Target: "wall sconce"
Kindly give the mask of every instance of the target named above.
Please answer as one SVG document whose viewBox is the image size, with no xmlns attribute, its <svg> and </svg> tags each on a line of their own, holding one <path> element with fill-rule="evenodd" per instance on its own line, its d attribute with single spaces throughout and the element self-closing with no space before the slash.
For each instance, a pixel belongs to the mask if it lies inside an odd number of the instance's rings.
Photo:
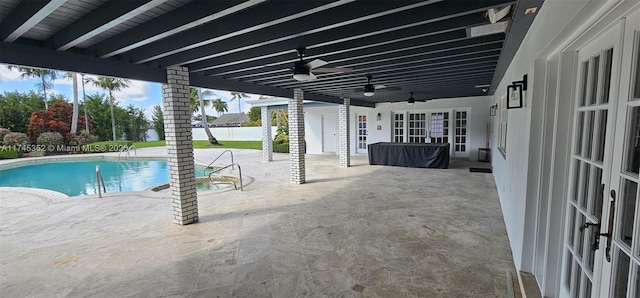
<svg viewBox="0 0 640 298">
<path fill-rule="evenodd" d="M 528 77 L 526 74 L 523 76 L 523 80 L 519 81 L 515 81 L 510 85 L 507 86 L 507 109 L 523 108 L 523 91 L 527 91 L 527 81 Z"/>
<path fill-rule="evenodd" d="M 499 105 L 495 104 L 490 107 L 490 116 L 496 116 L 497 111 L 498 107 L 498 106 Z"/>
<path fill-rule="evenodd" d="M 377 113 L 376 119 L 378 120 L 376 121 L 380 121 L 381 119 L 381 113 Z"/>
</svg>

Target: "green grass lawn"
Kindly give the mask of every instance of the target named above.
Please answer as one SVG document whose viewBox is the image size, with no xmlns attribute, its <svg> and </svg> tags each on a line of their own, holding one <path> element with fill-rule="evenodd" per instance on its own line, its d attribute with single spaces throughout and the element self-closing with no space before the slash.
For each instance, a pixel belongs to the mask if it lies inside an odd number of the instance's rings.
<svg viewBox="0 0 640 298">
<path fill-rule="evenodd" d="M 193 142 L 193 147 L 201 149 L 204 148 L 222 148 L 231 149 L 229 148 L 238 149 L 251 149 L 262 150 L 262 141 L 238 141 L 218 140 L 222 145 L 220 146 L 210 145 L 208 141 L 204 140 L 197 140 Z M 150 142 L 134 142 L 133 145 L 137 148 L 155 147 L 160 146 L 165 146 L 165 141 L 154 141 Z"/>
</svg>

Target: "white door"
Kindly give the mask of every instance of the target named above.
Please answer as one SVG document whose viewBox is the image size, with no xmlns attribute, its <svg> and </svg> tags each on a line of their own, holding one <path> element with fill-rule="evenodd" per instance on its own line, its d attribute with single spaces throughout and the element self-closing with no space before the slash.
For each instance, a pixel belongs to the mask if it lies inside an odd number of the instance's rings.
<svg viewBox="0 0 640 298">
<path fill-rule="evenodd" d="M 612 168 L 616 168 L 612 158 L 618 147 L 614 143 L 617 116 L 619 77 L 621 62 L 621 31 L 623 27 L 619 23 L 578 51 L 578 65 L 571 160 L 571 169 L 567 202 L 566 227 L 563 256 L 561 297 L 603 297 L 602 293 L 608 293 L 612 267 L 609 262 L 609 249 L 610 239 L 600 234 L 607 234 L 612 227 L 608 221 L 613 204 L 610 204 L 609 191 L 615 188 L 612 182 Z"/>
<path fill-rule="evenodd" d="M 602 285 L 599 296 L 620 297 L 640 297 L 640 211 L 637 207 L 639 194 L 640 140 L 640 11 L 636 11 L 632 16 L 628 17 L 625 23 L 624 46 L 622 53 L 621 73 L 624 80 L 621 80 L 619 92 L 614 145 L 611 171 L 610 186 L 606 195 L 609 208 L 607 230 L 601 231 L 611 235 L 603 244 L 607 261 L 603 263 L 602 278 Z"/>
<path fill-rule="evenodd" d="M 357 128 L 356 135 L 357 139 L 356 140 L 356 153 L 367 153 L 367 136 L 368 132 L 367 123 L 367 114 L 356 114 L 356 130 Z"/>
<path fill-rule="evenodd" d="M 323 152 L 336 152 L 336 140 L 337 136 L 336 125 L 336 118 L 335 114 L 322 114 L 322 134 Z"/>
</svg>

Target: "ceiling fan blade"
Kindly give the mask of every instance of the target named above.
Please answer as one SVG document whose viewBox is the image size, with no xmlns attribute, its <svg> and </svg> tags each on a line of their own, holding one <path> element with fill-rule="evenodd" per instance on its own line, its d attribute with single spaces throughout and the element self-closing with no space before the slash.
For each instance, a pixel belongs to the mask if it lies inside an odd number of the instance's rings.
<svg viewBox="0 0 640 298">
<path fill-rule="evenodd" d="M 378 90 L 376 89 L 381 89 L 388 88 L 384 85 L 375 85 L 375 89 Z"/>
<path fill-rule="evenodd" d="M 397 91 L 402 89 L 399 87 L 387 87 L 385 86 L 384 88 L 380 88 L 380 89 L 377 88 L 374 90 L 379 91 Z"/>
<path fill-rule="evenodd" d="M 364 91 L 364 89 L 362 88 L 354 88 L 356 89 L 352 89 L 348 92 L 353 93 L 363 93 Z"/>
<path fill-rule="evenodd" d="M 315 59 L 305 64 L 304 66 L 312 70 L 314 69 L 325 65 L 329 63 L 327 62 L 319 59 Z"/>
<path fill-rule="evenodd" d="M 324 68 L 317 68 L 313 69 L 313 72 L 320 73 L 344 73 L 351 72 L 354 70 L 351 68 L 326 68 L 322 67 Z"/>
</svg>

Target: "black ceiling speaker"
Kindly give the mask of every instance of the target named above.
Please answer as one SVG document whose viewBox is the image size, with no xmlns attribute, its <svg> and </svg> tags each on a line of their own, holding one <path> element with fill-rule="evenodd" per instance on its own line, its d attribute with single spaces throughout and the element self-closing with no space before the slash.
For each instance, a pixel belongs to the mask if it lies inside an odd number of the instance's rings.
<svg viewBox="0 0 640 298">
<path fill-rule="evenodd" d="M 306 51 L 305 47 L 296 49 L 298 56 L 300 60 L 295 63 L 293 69 L 293 78 L 298 81 L 308 81 L 316 79 L 316 77 L 313 72 L 320 73 L 341 73 L 350 72 L 353 70 L 350 68 L 320 68 L 323 66 L 328 64 L 328 62 L 318 59 L 307 61 L 303 60 Z"/>
<path fill-rule="evenodd" d="M 408 104 L 410 104 L 410 105 L 415 103 L 415 99 L 413 97 L 413 92 L 410 92 L 410 96 L 408 100 Z"/>
</svg>

